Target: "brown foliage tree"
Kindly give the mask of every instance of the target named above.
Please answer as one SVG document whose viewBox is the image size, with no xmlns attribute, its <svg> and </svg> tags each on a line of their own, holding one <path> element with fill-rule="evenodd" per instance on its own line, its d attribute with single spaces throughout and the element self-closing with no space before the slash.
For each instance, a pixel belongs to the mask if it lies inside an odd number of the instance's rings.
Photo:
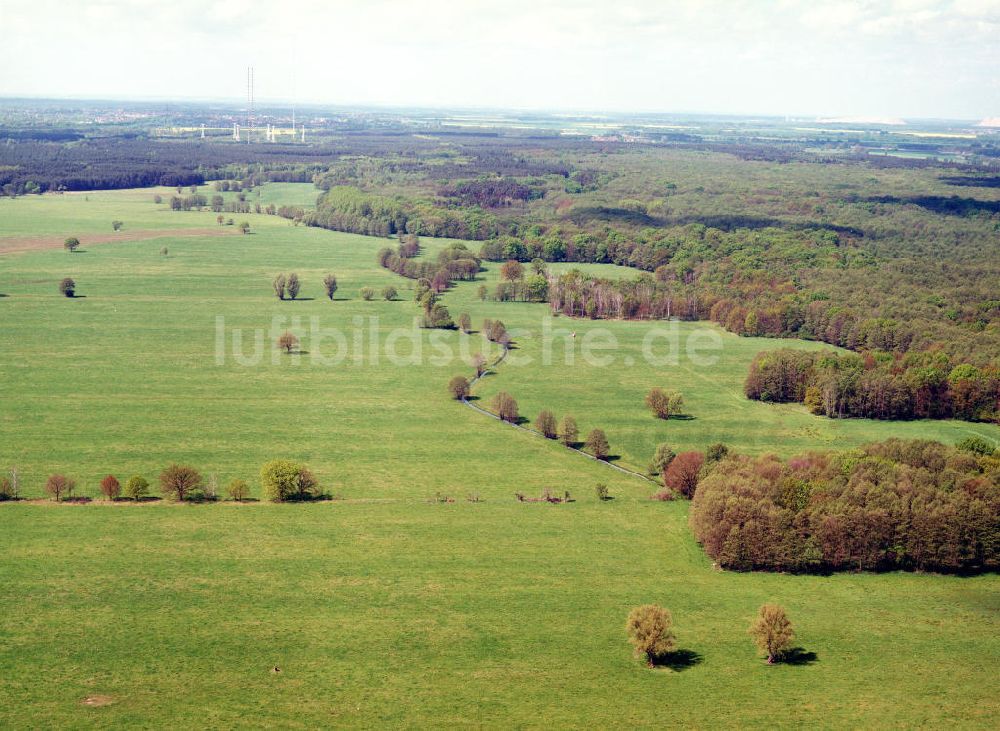
<svg viewBox="0 0 1000 731">
<path fill-rule="evenodd" d="M 109 474 L 103 478 L 100 484 L 101 491 L 105 498 L 112 501 L 119 497 L 121 493 L 121 485 L 115 476 Z"/>
<path fill-rule="evenodd" d="M 653 667 L 655 659 L 673 651 L 675 644 L 675 638 L 672 631 L 672 619 L 669 611 L 659 605 L 649 604 L 633 608 L 627 619 L 626 630 L 630 642 L 633 646 L 636 655 L 645 657 L 649 666 Z"/>
<path fill-rule="evenodd" d="M 448 387 L 454 399 L 458 400 L 462 400 L 468 397 L 469 393 L 469 384 L 468 379 L 461 375 L 457 375 L 450 380 Z"/>
<path fill-rule="evenodd" d="M 165 496 L 181 501 L 189 497 L 192 492 L 200 488 L 202 484 L 202 476 L 192 467 L 173 464 L 164 470 L 159 477 L 161 490 Z"/>
<path fill-rule="evenodd" d="M 607 438 L 603 430 L 599 429 L 593 429 L 587 436 L 585 444 L 585 448 L 593 454 L 593 456 L 600 460 L 606 460 L 609 454 L 610 449 Z"/>
<path fill-rule="evenodd" d="M 49 476 L 46 482 L 45 489 L 57 502 L 61 500 L 64 495 L 68 496 L 71 495 L 75 487 L 75 482 L 71 479 L 61 474 L 54 474 Z"/>
<path fill-rule="evenodd" d="M 693 451 L 679 453 L 674 459 L 670 461 L 663 473 L 664 484 L 687 498 L 693 497 L 698 484 L 701 469 L 705 460 L 704 453 Z"/>
<path fill-rule="evenodd" d="M 520 262 L 513 260 L 509 260 L 502 265 L 500 269 L 500 275 L 503 280 L 510 281 L 520 281 L 523 277 L 523 267 Z"/>
<path fill-rule="evenodd" d="M 519 417 L 517 402 L 509 393 L 501 391 L 495 395 L 492 403 L 493 409 L 502 420 L 513 423 L 516 423 Z"/>
<path fill-rule="evenodd" d="M 772 604 L 764 604 L 760 608 L 758 617 L 751 626 L 749 632 L 758 648 L 767 654 L 767 663 L 771 664 L 778 660 L 791 648 L 795 635 L 793 629 L 784 609 L 778 605 Z"/>
<path fill-rule="evenodd" d="M 649 391 L 646 397 L 646 404 L 658 418 L 668 419 L 673 415 L 679 414 L 683 404 L 683 398 L 680 393 L 672 391 L 667 391 L 659 387 L 655 387 Z"/>
<path fill-rule="evenodd" d="M 75 281 L 71 278 L 68 277 L 61 280 L 59 287 L 60 292 L 66 297 L 71 298 L 75 296 L 75 288 L 76 290 Z"/>
<path fill-rule="evenodd" d="M 559 429 L 559 440 L 566 446 L 572 446 L 576 444 L 578 437 L 578 428 L 575 419 L 569 415 L 565 415 L 561 421 Z"/>
<path fill-rule="evenodd" d="M 286 288 L 289 299 L 294 300 L 296 299 L 299 293 L 301 285 L 298 275 L 293 272 L 288 275 L 286 282 Z"/>
<path fill-rule="evenodd" d="M 299 343 L 299 338 L 291 332 L 287 331 L 279 337 L 277 342 L 278 346 L 286 351 L 286 353 L 291 353 L 292 349 L 297 347 Z"/>
<path fill-rule="evenodd" d="M 551 411 L 543 410 L 539 414 L 536 420 L 536 427 L 542 435 L 549 439 L 555 439 L 557 436 L 557 424 L 555 416 Z"/>
<path fill-rule="evenodd" d="M 275 294 L 279 300 L 285 300 L 286 284 L 286 278 L 284 274 L 278 274 L 273 280 L 272 284 Z"/>
<path fill-rule="evenodd" d="M 328 299 L 333 300 L 335 292 L 337 291 L 338 285 L 336 276 L 332 274 L 326 274 L 323 280 L 324 290 Z"/>
<path fill-rule="evenodd" d="M 470 333 L 472 328 L 470 315 L 467 313 L 461 313 L 458 319 L 459 328 L 466 334 Z"/>
</svg>

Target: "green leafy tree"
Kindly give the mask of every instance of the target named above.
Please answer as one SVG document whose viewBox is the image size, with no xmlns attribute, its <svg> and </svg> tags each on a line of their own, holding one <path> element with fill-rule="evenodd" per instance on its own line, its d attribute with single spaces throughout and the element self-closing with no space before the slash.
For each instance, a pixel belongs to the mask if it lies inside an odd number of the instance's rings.
<svg viewBox="0 0 1000 731">
<path fill-rule="evenodd" d="M 227 493 L 232 500 L 239 502 L 246 500 L 249 496 L 249 487 L 246 481 L 239 479 L 234 479 L 229 484 L 227 488 Z"/>
<path fill-rule="evenodd" d="M 394 301 L 397 297 L 398 293 L 395 287 L 391 286 L 386 286 L 382 291 L 383 298 L 387 301 Z"/>
<path fill-rule="evenodd" d="M 248 234 L 250 229 L 250 225 L 248 221 L 244 221 L 239 224 L 239 228 L 242 234 Z"/>
<path fill-rule="evenodd" d="M 656 448 L 653 458 L 649 464 L 648 468 L 649 474 L 662 475 L 664 471 L 674 459 L 676 455 L 669 445 L 665 443 L 661 443 Z"/>
<path fill-rule="evenodd" d="M 273 502 L 281 502 L 306 498 L 314 495 L 318 487 L 317 479 L 307 468 L 290 460 L 278 459 L 269 462 L 262 466 L 260 475 L 263 493 L 265 498 Z"/>
<path fill-rule="evenodd" d="M 112 223 L 113 231 L 117 232 L 121 230 L 123 226 L 124 225 L 122 221 L 118 220 L 114 220 Z"/>
<path fill-rule="evenodd" d="M 124 495 L 134 501 L 138 501 L 147 496 L 148 497 L 150 484 L 145 478 L 139 475 L 132 475 L 126 482 L 124 488 Z"/>
<path fill-rule="evenodd" d="M 71 253 L 76 251 L 80 247 L 81 243 L 77 237 L 67 237 L 64 242 L 64 248 Z"/>
<path fill-rule="evenodd" d="M 683 405 L 683 398 L 680 393 L 673 391 L 667 391 L 659 387 L 655 387 L 646 395 L 646 404 L 658 418 L 667 419 L 679 413 Z"/>
</svg>

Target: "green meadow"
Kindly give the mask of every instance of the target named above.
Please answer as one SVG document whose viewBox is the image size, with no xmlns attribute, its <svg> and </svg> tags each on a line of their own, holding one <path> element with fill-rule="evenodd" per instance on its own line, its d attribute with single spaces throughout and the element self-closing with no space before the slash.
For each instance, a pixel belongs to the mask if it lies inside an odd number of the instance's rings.
<svg viewBox="0 0 1000 731">
<path fill-rule="evenodd" d="M 487 347 L 478 334 L 417 331 L 410 283 L 375 265 L 375 253 L 388 241 L 295 226 L 276 216 L 225 214 L 251 223 L 250 235 L 171 236 L 171 230 L 217 226 L 214 212 L 174 212 L 143 189 L 0 200 L 0 250 L 4 237 L 78 235 L 81 251 L 41 250 L 0 256 L 0 469 L 17 466 L 27 501 L 0 504 L 0 727 L 325 727 L 898 726 L 990 726 L 1000 710 L 993 685 L 1000 648 L 1000 586 L 995 575 L 967 578 L 915 574 L 795 576 L 716 571 L 689 534 L 686 504 L 649 501 L 655 486 L 466 409 L 445 391 L 450 376 L 472 372 L 466 357 Z M 500 389 L 513 393 L 529 423 L 542 408 L 576 416 L 582 431 L 603 427 L 619 464 L 642 470 L 660 441 L 691 450 L 719 440 L 742 452 L 791 454 L 897 436 L 954 441 L 975 433 L 1000 441 L 1000 428 L 966 423 L 837 421 L 812 416 L 799 406 L 749 403 L 740 390 L 750 359 L 762 348 L 819 346 L 813 343 L 739 338 L 702 323 L 631 323 L 549 319 L 546 305 L 480 302 L 477 287 L 497 280 L 493 264 L 479 282 L 459 284 L 443 298 L 453 314 L 503 320 L 517 341 L 510 357 L 476 387 L 481 406 Z M 305 505 L 128 503 L 60 505 L 41 500 L 46 475 L 59 471 L 77 479 L 79 494 L 96 498 L 103 474 L 155 476 L 172 461 L 192 465 L 224 486 L 236 477 L 256 483 L 260 464 L 278 456 L 306 462 L 337 500 Z M 623 632 L 629 608 L 649 601 L 671 609 L 681 653 L 673 666 L 651 671 L 632 657 Z M 766 666 L 749 641 L 747 626 L 765 600 L 784 604 L 798 632 L 804 664 Z M 686 397 L 685 419 L 655 420 L 642 401 L 653 385 L 677 389 Z M 270 184 L 259 189 L 261 202 L 309 204 L 317 193 L 309 184 Z M 129 230 L 163 229 L 161 238 L 87 245 L 87 236 L 108 233 L 115 218 Z M 277 301 L 270 288 L 275 273 L 295 271 L 304 282 L 299 301 Z M 512 494 L 570 491 L 576 501 L 561 505 L 517 503 Z M 273 340 L 287 328 L 301 336 L 301 353 L 279 353 Z M 399 299 L 363 301 L 359 289 L 397 287 Z M 332 271 L 340 283 L 333 302 L 323 296 L 322 277 Z M 60 297 L 58 281 L 74 277 L 79 298 Z M 601 503 L 593 495 L 596 482 L 607 482 L 615 499 Z M 653 337 L 655 363 L 643 354 L 643 340 Z M 547 364 L 545 329 L 557 332 Z M 427 257 L 446 242 L 425 241 Z"/>
</svg>

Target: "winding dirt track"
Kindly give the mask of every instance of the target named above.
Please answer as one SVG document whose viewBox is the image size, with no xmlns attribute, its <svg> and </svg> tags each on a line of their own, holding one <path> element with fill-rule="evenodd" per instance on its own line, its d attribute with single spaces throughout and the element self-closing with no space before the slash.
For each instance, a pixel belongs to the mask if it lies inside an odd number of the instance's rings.
<svg viewBox="0 0 1000 731">
<path fill-rule="evenodd" d="M 659 483 L 645 475 L 620 466 L 608 461 L 600 460 L 576 447 L 565 447 L 589 459 L 626 474 L 630 475 L 659 486 Z M 462 403 L 477 412 L 493 419 L 512 428 L 520 430 L 539 438 L 546 439 L 542 434 L 517 424 L 505 421 L 498 416 L 469 402 L 467 398 L 463 398 Z M 500 356 L 479 375 L 472 379 L 469 384 L 470 392 L 472 388 L 481 378 L 489 373 L 496 373 L 495 369 L 506 357 L 509 351 L 505 347 Z"/>
<path fill-rule="evenodd" d="M 103 234 L 84 235 L 80 237 L 82 251 L 90 245 L 144 240 L 160 238 L 212 237 L 239 234 L 239 229 L 224 227 L 215 227 L 166 229 L 148 229 L 126 230 Z M 54 235 L 36 235 L 32 236 L 18 236 L 0 237 L 0 254 L 34 251 L 63 248 L 66 236 Z"/>
</svg>

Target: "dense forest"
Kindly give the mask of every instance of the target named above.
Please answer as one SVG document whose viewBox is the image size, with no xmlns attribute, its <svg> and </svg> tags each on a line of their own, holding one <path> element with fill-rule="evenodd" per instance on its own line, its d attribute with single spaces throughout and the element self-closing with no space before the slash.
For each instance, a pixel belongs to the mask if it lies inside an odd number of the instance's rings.
<svg viewBox="0 0 1000 731">
<path fill-rule="evenodd" d="M 716 464 L 697 485 L 689 517 L 693 532 L 708 554 L 724 568 L 812 572 L 836 570 L 887 570 L 898 569 L 973 572 L 1000 569 L 1000 460 L 992 448 L 974 441 L 959 450 L 936 442 L 891 440 L 842 453 L 813 453 L 783 461 L 773 456 L 731 456 Z"/>
</svg>

